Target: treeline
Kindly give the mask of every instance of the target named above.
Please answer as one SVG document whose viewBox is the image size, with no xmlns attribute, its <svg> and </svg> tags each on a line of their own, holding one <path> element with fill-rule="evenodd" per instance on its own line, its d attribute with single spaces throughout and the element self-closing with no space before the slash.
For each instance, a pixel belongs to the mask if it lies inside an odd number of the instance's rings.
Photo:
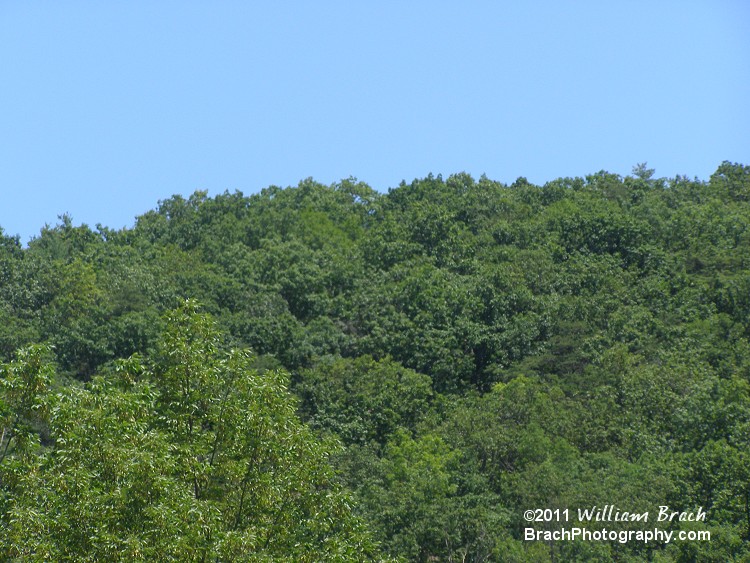
<svg viewBox="0 0 750 563">
<path fill-rule="evenodd" d="M 604 172 L 535 186 L 522 178 L 510 185 L 462 174 L 416 180 L 381 195 L 353 178 L 328 187 L 307 179 L 294 188 L 269 187 L 257 195 L 173 196 L 123 230 L 74 225 L 68 216 L 23 247 L 16 236 L 0 239 L 0 474 L 0 558 L 11 560 L 96 560 L 359 561 L 391 557 L 406 561 L 746 561 L 750 552 L 750 166 L 724 162 L 708 181 L 684 178 L 658 179 L 642 164 L 625 178 Z M 525 542 L 524 510 L 608 506 L 631 512 L 657 512 L 661 504 L 679 511 L 707 511 L 707 522 L 671 522 L 662 529 L 710 530 L 711 542 Z M 621 530 L 657 526 L 622 523 Z"/>
</svg>

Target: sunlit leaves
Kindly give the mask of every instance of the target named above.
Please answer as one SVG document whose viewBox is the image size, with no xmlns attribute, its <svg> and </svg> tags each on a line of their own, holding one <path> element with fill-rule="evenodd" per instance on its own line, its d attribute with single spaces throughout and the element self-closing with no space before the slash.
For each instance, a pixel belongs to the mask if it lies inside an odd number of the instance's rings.
<svg viewBox="0 0 750 563">
<path fill-rule="evenodd" d="M 9 450 L 13 467 L 0 465 L 3 480 L 0 501 L 0 529 L 5 539 L 0 552 L 4 558 L 93 561 L 213 560 L 236 561 L 285 560 L 359 560 L 374 557 L 376 551 L 363 528 L 351 513 L 347 498 L 336 483 L 327 458 L 332 447 L 321 443 L 296 417 L 296 404 L 286 389 L 287 375 L 279 371 L 257 372 L 251 354 L 242 350 L 220 351 L 219 336 L 210 318 L 197 312 L 195 304 L 189 301 L 166 317 L 167 327 L 154 357 L 147 361 L 137 357 L 118 363 L 108 376 L 96 376 L 84 387 L 71 386 L 52 396 L 47 392 L 50 370 L 39 358 L 41 350 L 20 353 L 19 360 L 6 368 L 2 392 L 3 450 Z M 49 446 L 35 455 L 23 455 L 27 445 L 19 439 L 37 411 L 49 406 Z"/>
</svg>

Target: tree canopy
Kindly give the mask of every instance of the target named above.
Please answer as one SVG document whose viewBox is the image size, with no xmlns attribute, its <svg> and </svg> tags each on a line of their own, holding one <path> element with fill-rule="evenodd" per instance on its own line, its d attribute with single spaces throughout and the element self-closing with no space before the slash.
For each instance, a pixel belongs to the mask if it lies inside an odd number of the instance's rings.
<svg viewBox="0 0 750 563">
<path fill-rule="evenodd" d="M 709 179 L 658 178 L 643 162 L 626 178 L 603 171 L 581 178 L 562 178 L 537 187 L 521 177 L 511 185 L 462 174 L 421 178 L 381 194 L 353 178 L 326 187 L 308 178 L 293 188 L 270 187 L 249 198 L 238 192 L 169 197 L 127 229 L 90 228 L 64 216 L 24 247 L 16 236 L 0 236 L 0 560 L 351 561 L 393 559 L 407 561 L 745 561 L 750 553 L 750 167 L 725 161 Z M 705 509 L 711 542 L 540 542 L 524 540 L 525 509 L 583 508 L 607 504 L 629 511 L 656 511 L 661 504 L 682 511 Z M 696 529 L 694 523 L 673 521 L 665 529 Z"/>
</svg>

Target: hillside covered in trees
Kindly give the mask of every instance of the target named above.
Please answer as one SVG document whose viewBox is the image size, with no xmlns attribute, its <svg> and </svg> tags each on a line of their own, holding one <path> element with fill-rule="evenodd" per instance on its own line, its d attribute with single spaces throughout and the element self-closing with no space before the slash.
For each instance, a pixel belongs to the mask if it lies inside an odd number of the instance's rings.
<svg viewBox="0 0 750 563">
<path fill-rule="evenodd" d="M 0 254 L 0 561 L 510 561 L 750 561 L 750 166 L 724 162 L 709 179 L 658 179 L 642 164 L 625 178 L 605 172 L 534 186 L 521 177 L 511 185 L 463 174 L 414 180 L 382 194 L 353 179 L 327 187 L 308 179 L 291 188 L 269 187 L 256 195 L 195 193 L 162 201 L 125 230 L 76 225 L 66 216 L 23 247 L 17 237 L 1 235 Z M 654 515 L 663 504 L 677 511 L 707 511 L 706 522 L 618 523 L 616 529 L 710 530 L 710 542 L 526 541 L 525 510 L 605 507 Z M 535 523 L 537 530 L 559 528 L 559 524 Z"/>
</svg>

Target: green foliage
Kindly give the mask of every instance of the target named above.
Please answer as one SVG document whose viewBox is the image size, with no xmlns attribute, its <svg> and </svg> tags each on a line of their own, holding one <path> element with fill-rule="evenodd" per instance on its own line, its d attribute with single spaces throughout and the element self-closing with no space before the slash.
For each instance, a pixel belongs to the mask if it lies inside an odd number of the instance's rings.
<svg viewBox="0 0 750 563">
<path fill-rule="evenodd" d="M 173 196 L 138 218 L 133 229 L 75 226 L 68 215 L 25 247 L 0 232 L 0 499 L 0 558 L 10 560 L 359 560 L 377 557 L 374 540 L 392 557 L 418 561 L 744 561 L 750 555 L 750 206 L 750 167 L 724 161 L 709 179 L 657 178 L 644 162 L 625 177 L 603 171 L 581 178 L 561 178 L 539 187 L 520 177 L 511 186 L 462 173 L 414 180 L 381 194 L 352 178 L 326 187 L 309 178 L 288 189 L 272 186 L 251 197 L 236 193 Z M 654 511 L 661 503 L 683 510 L 706 509 L 712 542 L 656 545 L 524 541 L 522 511 L 533 507 L 574 509 L 596 504 Z M 187 298 L 201 300 L 204 315 Z"/>
<path fill-rule="evenodd" d="M 377 362 L 367 355 L 353 361 L 344 359 L 320 363 L 314 368 L 303 372 L 297 390 L 302 399 L 302 412 L 312 427 L 335 433 L 346 444 L 367 444 L 374 442 L 383 446 L 398 429 L 412 433 L 417 431 L 419 423 L 428 411 L 432 394 L 430 378 L 403 367 L 389 358 Z"/>
<path fill-rule="evenodd" d="M 23 457 L 30 453 L 37 440 L 34 430 L 45 421 L 49 406 L 47 394 L 52 381 L 52 369 L 45 361 L 50 352 L 48 347 L 37 345 L 18 350 L 17 359 L 0 367 L 0 468 L 9 455 L 16 458 Z"/>
<path fill-rule="evenodd" d="M 252 368 L 252 357 L 244 350 L 218 351 L 218 335 L 210 318 L 197 312 L 191 301 L 169 315 L 154 359 L 147 362 L 136 356 L 118 363 L 112 375 L 95 377 L 84 387 L 73 386 L 54 396 L 45 395 L 50 368 L 39 363 L 38 351 L 24 352 L 17 362 L 7 367 L 3 388 L 4 452 L 12 440 L 11 469 L 3 471 L 0 529 L 4 538 L 1 555 L 9 560 L 143 561 L 166 560 L 195 561 L 327 560 L 345 561 L 375 558 L 374 547 L 361 525 L 351 513 L 347 496 L 336 486 L 328 460 L 331 447 L 316 440 L 311 431 L 296 419 L 294 401 L 286 389 L 287 376 L 281 372 L 259 372 Z M 28 448 L 22 429 L 50 403 L 49 447 L 35 455 L 22 455 Z"/>
</svg>

